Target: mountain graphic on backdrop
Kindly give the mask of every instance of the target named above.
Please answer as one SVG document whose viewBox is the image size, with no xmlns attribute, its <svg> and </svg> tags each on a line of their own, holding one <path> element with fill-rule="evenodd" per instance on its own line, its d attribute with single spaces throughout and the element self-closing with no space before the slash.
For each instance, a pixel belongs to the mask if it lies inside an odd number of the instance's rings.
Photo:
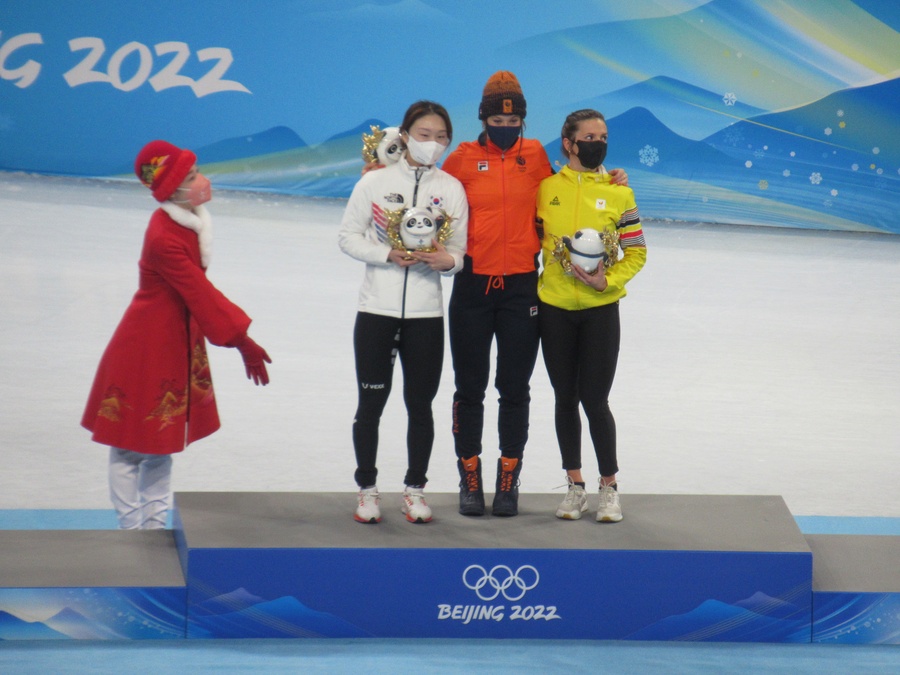
<svg viewBox="0 0 900 675">
<path fill-rule="evenodd" d="M 243 593 L 237 610 L 216 614 L 205 613 L 194 617 L 189 630 L 198 636 L 219 638 L 224 637 L 321 637 L 354 638 L 370 636 L 367 632 L 343 619 L 325 612 L 313 610 L 292 596 L 285 596 L 269 601 L 263 601 L 250 604 L 244 603 L 252 597 Z M 215 603 L 206 602 L 206 609 L 213 607 Z"/>
<path fill-rule="evenodd" d="M 805 610 L 792 603 L 771 596 L 761 591 L 758 591 L 749 597 L 734 603 L 735 606 L 752 611 L 758 614 L 780 619 L 795 619 Z"/>
<path fill-rule="evenodd" d="M 306 149 L 312 147 L 326 146 L 348 138 L 353 138 L 362 147 L 362 133 L 371 134 L 371 126 L 377 125 L 384 129 L 385 123 L 376 119 L 368 119 L 355 127 L 336 133 L 317 146 L 310 146 L 293 130 L 286 126 L 279 126 L 250 135 L 225 139 L 200 148 L 196 152 L 200 161 L 205 164 L 226 162 Z"/>
<path fill-rule="evenodd" d="M 266 154 L 247 154 L 211 162 L 198 150 L 198 157 L 215 185 L 227 188 L 273 190 L 296 194 L 308 194 L 324 197 L 347 197 L 360 177 L 363 165 L 362 152 L 362 133 L 370 134 L 372 125 L 387 126 L 378 119 L 368 119 L 354 127 L 338 133 L 315 145 L 297 145 L 291 142 L 291 138 L 300 138 L 295 134 L 282 133 L 277 137 L 283 140 L 283 144 L 269 143 Z M 250 146 L 234 143 L 241 139 L 228 139 L 229 147 L 241 149 L 244 153 L 252 153 Z"/>
<path fill-rule="evenodd" d="M 808 608 L 804 622 L 802 612 L 796 612 L 789 618 L 778 617 L 757 612 L 738 603 L 734 606 L 711 598 L 685 614 L 667 617 L 655 623 L 640 629 L 629 635 L 626 639 L 643 640 L 700 640 L 712 642 L 733 641 L 767 642 L 800 642 L 809 640 Z M 759 605 L 760 597 L 755 597 L 742 602 L 755 606 Z"/>
<path fill-rule="evenodd" d="M 685 138 L 674 132 L 661 122 L 647 109 L 638 106 L 612 118 L 606 118 L 610 136 L 608 156 L 604 163 L 607 168 L 623 166 L 655 170 L 670 175 L 693 175 L 699 167 L 729 161 L 727 156 L 704 142 Z M 544 146 L 551 161 L 565 163 L 561 153 L 561 140 L 558 138 Z"/>
<path fill-rule="evenodd" d="M 266 601 L 264 599 L 251 593 L 241 586 L 233 591 L 212 597 L 202 602 L 194 604 L 192 609 L 195 615 L 213 615 L 236 611 L 242 611 Z"/>
<path fill-rule="evenodd" d="M 881 164 L 900 164 L 900 147 L 890 138 L 884 138 L 886 131 L 896 129 L 896 102 L 900 100 L 900 77 L 895 79 L 863 87 L 851 88 L 831 94 L 817 101 L 787 111 L 758 115 L 712 135 L 705 140 L 710 145 L 727 151 L 730 146 L 761 148 L 767 146 L 773 152 L 782 152 L 786 155 L 792 151 L 806 159 L 824 165 L 849 166 L 851 161 L 871 160 Z"/>
<path fill-rule="evenodd" d="M 324 143 L 328 143 L 351 137 L 355 140 L 359 141 L 360 149 L 362 146 L 362 134 L 371 134 L 371 127 L 377 125 L 381 130 L 391 125 L 388 125 L 379 119 L 368 119 L 353 128 L 336 134 L 327 139 Z"/>
<path fill-rule="evenodd" d="M 26 621 L 8 612 L 0 611 L 0 641 L 11 640 L 59 639 L 65 639 L 66 635 L 51 628 L 39 621 L 32 622 Z"/>
<path fill-rule="evenodd" d="M 102 623 L 88 619 L 79 612 L 68 607 L 65 607 L 44 622 L 47 626 L 73 639 L 121 639 L 125 635 L 118 634 L 110 627 Z"/>
<path fill-rule="evenodd" d="M 198 159 L 201 163 L 215 163 L 271 154 L 306 147 L 304 140 L 293 130 L 285 126 L 277 126 L 264 131 L 249 135 L 225 139 L 200 148 L 196 152 Z"/>
<path fill-rule="evenodd" d="M 762 109 L 736 100 L 730 105 L 726 102 L 724 94 L 715 93 L 670 77 L 657 76 L 618 90 L 567 104 L 568 109 L 592 108 L 599 111 L 608 119 L 622 114 L 633 108 L 645 108 L 652 111 L 654 116 L 674 132 L 685 138 L 700 140 L 737 121 L 766 112 Z"/>
<path fill-rule="evenodd" d="M 838 229 L 891 230 L 884 214 L 892 213 L 895 194 L 892 184 L 896 161 L 891 154 L 892 139 L 880 137 L 894 127 L 891 102 L 900 99 L 900 79 L 834 93 L 812 103 L 782 112 L 762 114 L 739 120 L 701 140 L 690 139 L 669 128 L 654 112 L 640 105 L 606 118 L 611 137 L 606 167 L 622 167 L 633 173 L 644 217 L 719 222 L 723 213 L 742 212 L 740 223 L 822 227 Z M 360 177 L 362 136 L 374 124 L 385 127 L 382 121 L 369 119 L 310 147 L 285 128 L 252 136 L 270 140 L 267 144 L 238 143 L 238 138 L 221 144 L 247 153 L 262 148 L 271 152 L 209 164 L 202 152 L 198 153 L 214 183 L 226 187 L 347 198 Z M 666 78 L 653 78 L 657 95 L 692 97 L 694 108 L 711 102 L 715 95 Z M 557 169 L 565 163 L 558 136 L 545 145 L 548 156 Z M 751 111 L 736 105 L 742 115 Z"/>
</svg>

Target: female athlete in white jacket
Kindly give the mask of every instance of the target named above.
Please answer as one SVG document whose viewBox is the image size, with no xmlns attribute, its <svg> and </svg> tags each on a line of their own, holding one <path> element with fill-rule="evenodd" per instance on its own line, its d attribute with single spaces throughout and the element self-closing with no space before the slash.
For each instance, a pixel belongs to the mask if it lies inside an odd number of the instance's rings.
<svg viewBox="0 0 900 675">
<path fill-rule="evenodd" d="M 408 108 L 401 127 L 401 136 L 407 148 L 401 160 L 386 168 L 366 173 L 354 188 L 342 220 L 338 242 L 343 252 L 367 264 L 353 333 L 358 390 L 358 406 L 353 425 L 353 440 L 357 463 L 355 479 L 360 489 L 355 520 L 372 524 L 381 520 L 376 479 L 376 463 L 379 421 L 391 389 L 394 359 L 399 356 L 403 371 L 404 399 L 408 414 L 407 450 L 408 460 L 402 510 L 409 522 L 429 522 L 432 514 L 422 495 L 434 437 L 432 402 L 439 386 L 444 350 L 444 333 L 441 276 L 451 276 L 462 268 L 467 236 L 468 205 L 462 183 L 434 166 L 452 138 L 452 126 L 446 110 L 436 102 L 420 101 Z M 441 242 L 434 240 L 432 250 L 409 250 L 391 245 L 398 237 L 390 232 L 391 212 L 424 207 L 450 219 L 451 234 Z"/>
</svg>

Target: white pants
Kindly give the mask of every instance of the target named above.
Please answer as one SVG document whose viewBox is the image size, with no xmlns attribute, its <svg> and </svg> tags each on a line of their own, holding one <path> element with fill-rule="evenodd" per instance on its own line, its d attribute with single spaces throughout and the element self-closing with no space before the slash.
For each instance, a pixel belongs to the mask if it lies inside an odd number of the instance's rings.
<svg viewBox="0 0 900 675">
<path fill-rule="evenodd" d="M 109 458 L 109 480 L 111 500 L 116 510 L 120 529 L 161 529 L 165 528 L 171 501 L 170 483 L 172 460 L 172 455 L 147 454 L 111 447 Z"/>
</svg>

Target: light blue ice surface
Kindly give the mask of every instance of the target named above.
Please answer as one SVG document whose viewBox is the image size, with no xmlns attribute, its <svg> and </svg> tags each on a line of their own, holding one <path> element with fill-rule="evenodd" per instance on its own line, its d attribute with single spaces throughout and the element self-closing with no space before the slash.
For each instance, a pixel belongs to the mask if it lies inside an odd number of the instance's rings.
<svg viewBox="0 0 900 675">
<path fill-rule="evenodd" d="M 612 401 L 619 433 L 622 490 L 632 494 L 780 494 L 805 534 L 899 534 L 900 508 L 896 482 L 897 423 L 893 411 L 900 410 L 900 352 L 895 348 L 900 314 L 900 237 L 890 235 L 658 222 L 645 224 L 649 260 L 622 302 L 623 344 Z M 114 529 L 106 482 L 106 453 L 78 424 L 97 362 L 136 287 L 139 247 L 154 201 L 139 185 L 0 173 L 0 316 L 5 317 L 0 357 L 6 371 L 0 381 L 0 529 Z M 336 241 L 343 202 L 218 191 L 210 208 L 216 222 L 216 248 L 209 274 L 214 283 L 254 318 L 250 334 L 272 355 L 271 384 L 263 389 L 250 385 L 234 350 L 210 348 L 222 429 L 176 457 L 174 491 L 346 491 L 351 513 L 354 468 L 350 429 L 355 404 L 351 330 L 364 266 L 339 252 Z M 358 640 L 23 641 L 0 643 L 0 673 L 338 672 L 475 672 L 900 673 L 900 648 L 893 646 L 727 644 L 570 641 Z M 552 391 L 540 360 L 532 380 L 532 413 L 522 491 L 545 493 L 564 483 L 554 432 Z M 459 483 L 449 429 L 453 375 L 448 352 L 435 409 L 437 431 L 428 484 L 431 492 L 452 492 Z M 385 491 L 396 490 L 405 468 L 405 409 L 397 386 L 383 419 L 379 465 Z M 484 452 L 496 461 L 496 394 L 487 392 Z M 647 186 L 634 181 L 638 205 Z M 585 470 L 597 471 L 592 457 Z"/>
</svg>

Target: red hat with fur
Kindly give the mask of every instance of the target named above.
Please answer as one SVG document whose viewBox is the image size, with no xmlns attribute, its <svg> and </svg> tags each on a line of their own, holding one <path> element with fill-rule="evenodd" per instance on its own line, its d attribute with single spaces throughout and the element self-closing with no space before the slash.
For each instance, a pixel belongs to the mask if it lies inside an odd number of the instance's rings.
<svg viewBox="0 0 900 675">
<path fill-rule="evenodd" d="M 182 183 L 196 163 L 196 156 L 192 151 L 179 148 L 165 141 L 159 140 L 154 140 L 144 146 L 137 156 L 135 163 L 135 173 L 144 185 L 150 188 L 155 199 L 160 202 L 166 201 Z"/>
</svg>

